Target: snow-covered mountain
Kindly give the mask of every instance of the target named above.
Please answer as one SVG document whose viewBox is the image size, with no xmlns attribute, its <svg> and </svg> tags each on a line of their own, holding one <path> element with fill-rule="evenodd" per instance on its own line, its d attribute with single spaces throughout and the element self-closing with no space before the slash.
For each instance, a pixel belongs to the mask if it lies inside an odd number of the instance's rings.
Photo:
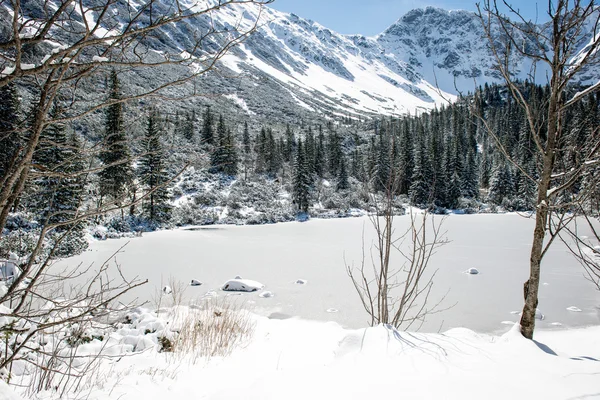
<svg viewBox="0 0 600 400">
<path fill-rule="evenodd" d="M 259 28 L 245 42 L 234 48 L 220 61 L 218 73 L 207 74 L 202 83 L 203 92 L 212 95 L 202 103 L 216 104 L 220 108 L 234 108 L 242 115 L 277 118 L 281 121 L 318 114 L 326 118 L 335 116 L 384 114 L 395 115 L 425 111 L 452 99 L 460 92 L 473 91 L 476 85 L 500 81 L 499 73 L 493 68 L 495 63 L 479 20 L 474 13 L 466 11 L 449 11 L 432 7 L 410 11 L 382 33 L 374 37 L 339 34 L 317 23 L 298 16 L 251 4 L 234 4 L 222 8 L 210 14 L 188 19 L 168 26 L 145 40 L 152 49 L 160 53 L 185 54 L 201 57 L 203 49 L 194 47 L 194 39 L 210 29 L 223 30 L 239 29 L 245 31 L 259 21 Z M 125 86 L 143 86 L 150 80 L 157 81 L 169 76 L 170 71 L 166 69 L 150 76 L 134 71 Z M 525 78 L 531 70 L 530 61 L 516 58 L 514 66 L 519 78 Z M 112 26 L 117 26 L 120 18 L 126 18 L 127 8 L 117 3 Z M 206 7 L 202 1 L 186 0 L 190 9 Z M 537 65 L 538 83 L 544 82 L 546 70 Z M 531 39 L 522 36 L 516 41 L 526 47 L 533 45 Z M 169 10 L 169 0 L 157 0 L 155 6 Z M 584 79 L 599 79 L 600 73 L 591 70 Z M 500 29 L 493 33 L 500 37 Z"/>
<path fill-rule="evenodd" d="M 271 92 L 262 98 L 274 100 L 273 107 L 291 103 L 311 111 L 340 115 L 378 113 L 394 115 L 430 109 L 454 97 L 459 92 L 473 91 L 476 85 L 501 81 L 479 19 L 474 13 L 466 11 L 449 11 L 433 7 L 410 11 L 380 35 L 373 37 L 339 34 L 315 22 L 264 7 L 260 16 L 262 23 L 258 31 L 223 60 L 223 64 L 233 71 L 263 84 L 274 85 Z M 258 18 L 257 9 L 240 6 L 236 6 L 226 12 L 222 12 L 217 19 L 227 25 Z M 514 58 L 515 75 L 524 80 L 532 70 L 530 60 Z M 253 95 L 242 91 L 229 96 L 248 112 L 252 112 Z M 546 81 L 546 70 L 539 64 L 535 70 L 538 83 Z M 521 37 L 516 40 L 526 46 L 533 46 L 532 39 Z M 500 38 L 500 29 L 496 28 L 495 33 Z"/>
</svg>

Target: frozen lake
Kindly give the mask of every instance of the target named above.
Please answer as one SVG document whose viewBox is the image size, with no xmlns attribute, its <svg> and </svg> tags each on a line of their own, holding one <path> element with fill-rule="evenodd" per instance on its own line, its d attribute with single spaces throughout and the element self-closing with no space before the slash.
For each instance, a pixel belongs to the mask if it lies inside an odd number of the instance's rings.
<svg viewBox="0 0 600 400">
<path fill-rule="evenodd" d="M 149 284 L 137 290 L 134 296 L 149 301 L 158 288 L 171 277 L 184 282 L 196 279 L 204 283 L 199 287 L 187 287 L 187 296 L 198 299 L 210 291 L 216 291 L 220 297 L 228 294 L 219 290 L 222 283 L 237 276 L 262 282 L 275 297 L 262 298 L 256 293 L 243 294 L 240 298 L 256 313 L 278 317 L 295 316 L 307 319 L 335 321 L 347 327 L 355 328 L 367 326 L 369 320 L 347 275 L 344 262 L 360 264 L 363 228 L 367 244 L 371 243 L 373 233 L 368 217 L 348 219 L 317 220 L 257 226 L 220 226 L 147 233 L 142 238 L 111 240 L 93 243 L 90 250 L 80 256 L 63 261 L 73 265 L 77 263 L 101 263 L 120 247 L 129 242 L 117 259 L 128 278 L 135 276 L 149 280 Z M 450 215 L 443 223 L 450 243 L 441 248 L 432 259 L 432 268 L 439 268 L 434 287 L 434 298 L 448 293 L 442 307 L 455 306 L 429 318 L 420 330 L 430 332 L 457 327 L 465 327 L 481 332 L 495 332 L 508 330 L 507 321 L 517 321 L 519 317 L 511 312 L 520 311 L 523 301 L 523 283 L 528 277 L 528 263 L 533 221 L 517 215 Z M 557 241 L 543 261 L 539 308 L 546 317 L 536 325 L 543 328 L 586 326 L 599 324 L 600 293 L 584 278 L 582 268 L 562 243 Z M 410 221 L 406 215 L 396 219 L 397 230 L 402 231 Z M 480 271 L 480 275 L 469 275 L 462 273 L 473 266 Z M 305 285 L 295 284 L 298 279 L 307 280 Z M 572 306 L 579 308 L 581 312 L 567 311 Z"/>
</svg>

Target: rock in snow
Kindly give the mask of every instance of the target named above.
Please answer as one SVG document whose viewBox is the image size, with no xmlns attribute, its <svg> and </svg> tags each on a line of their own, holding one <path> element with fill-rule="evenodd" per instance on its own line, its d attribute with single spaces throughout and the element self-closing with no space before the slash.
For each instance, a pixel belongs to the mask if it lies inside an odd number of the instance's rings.
<svg viewBox="0 0 600 400">
<path fill-rule="evenodd" d="M 172 291 L 171 287 L 167 285 L 168 286 L 163 287 L 162 291 L 163 293 L 163 294 L 167 295 L 172 293 Z"/>
<path fill-rule="evenodd" d="M 305 285 L 307 282 L 307 281 L 303 279 L 300 279 L 296 280 L 295 284 L 301 285 Z"/>
<path fill-rule="evenodd" d="M 479 274 L 479 271 L 475 268 L 470 268 L 466 271 L 465 272 L 466 274 L 475 275 Z"/>
<path fill-rule="evenodd" d="M 265 291 L 260 294 L 259 293 L 259 297 L 264 298 L 270 298 L 274 296 L 275 295 L 271 292 L 269 291 Z"/>
<path fill-rule="evenodd" d="M 255 281 L 244 279 L 233 279 L 224 283 L 221 289 L 225 291 L 244 292 L 254 292 L 260 290 L 264 288 L 263 284 Z"/>
<path fill-rule="evenodd" d="M 193 286 L 201 286 L 202 284 L 203 283 L 195 279 L 192 279 L 190 285 Z"/>
</svg>

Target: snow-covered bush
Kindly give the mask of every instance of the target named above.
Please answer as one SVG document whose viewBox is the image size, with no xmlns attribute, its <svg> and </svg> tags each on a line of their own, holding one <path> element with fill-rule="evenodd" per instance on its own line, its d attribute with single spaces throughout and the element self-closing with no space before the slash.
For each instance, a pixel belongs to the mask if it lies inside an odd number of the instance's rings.
<svg viewBox="0 0 600 400">
<path fill-rule="evenodd" d="M 31 254 L 36 245 L 39 238 L 40 230 L 36 228 L 31 230 L 15 230 L 3 235 L 2 239 L 0 242 L 0 258 L 8 258 L 10 252 L 13 252 L 22 257 Z"/>
</svg>

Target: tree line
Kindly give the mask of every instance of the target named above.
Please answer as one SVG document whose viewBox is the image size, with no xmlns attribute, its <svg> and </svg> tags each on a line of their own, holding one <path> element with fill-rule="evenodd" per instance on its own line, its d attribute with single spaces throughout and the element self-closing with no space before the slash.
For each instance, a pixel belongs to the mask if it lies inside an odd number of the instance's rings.
<svg viewBox="0 0 600 400">
<path fill-rule="evenodd" d="M 264 176 L 290 185 L 293 202 L 298 212 L 306 213 L 317 199 L 318 182 L 328 181 L 340 192 L 367 189 L 370 194 L 389 191 L 413 205 L 434 210 L 472 208 L 484 203 L 516 211 L 531 211 L 535 204 L 535 186 L 530 178 L 539 174 L 534 142 L 521 108 L 508 96 L 506 87 L 486 84 L 471 95 L 462 97 L 454 103 L 417 116 L 383 117 L 366 122 L 353 122 L 353 132 L 344 127 L 332 123 L 308 125 L 302 130 L 288 125 L 279 133 L 267 125 L 252 133 L 247 120 L 240 128 L 227 123 L 227 114 L 217 114 L 209 107 L 169 116 L 161 114 L 160 106 L 151 106 L 144 111 L 145 127 L 139 145 L 133 147 L 124 122 L 124 103 L 116 102 L 106 108 L 98 142 L 87 146 L 76 131 L 62 122 L 50 124 L 43 131 L 33 159 L 33 172 L 23 196 L 12 210 L 28 210 L 44 223 L 68 222 L 88 202 L 93 201 L 100 205 L 114 204 L 125 217 L 121 204 L 133 203 L 128 214 L 144 219 L 151 227 L 167 224 L 172 216 L 169 189 L 173 175 L 169 166 L 173 161 L 166 150 L 168 136 L 179 136 L 177 151 L 185 154 L 193 149 L 208 160 L 208 169 L 212 174 L 246 180 Z M 564 150 L 557 155 L 557 163 L 566 170 L 574 165 L 578 156 L 577 149 L 591 137 L 600 120 L 598 95 L 590 95 L 569 111 L 565 124 Z M 2 89 L 0 101 L 1 131 L 7 133 L 0 143 L 0 174 L 8 167 L 6 163 L 26 138 L 27 129 L 19 129 L 15 124 L 27 125 L 17 89 L 11 84 Z M 523 82 L 523 90 L 532 104 L 543 105 L 549 89 Z M 121 99 L 119 76 L 113 71 L 107 79 L 109 101 Z M 563 196 L 565 204 L 582 187 L 594 184 L 593 172 L 588 172 Z M 59 121 L 67 103 L 58 98 L 52 109 L 52 117 Z M 56 228 L 81 236 L 83 223 Z M 597 211 L 600 201 L 600 190 L 596 189 L 587 203 Z M 144 199 L 136 203 L 138 193 L 145 193 Z M 492 137 L 488 134 L 489 128 L 498 133 Z M 19 135 L 7 135 L 14 131 L 23 132 Z M 518 161 L 519 168 L 509 161 Z"/>
</svg>

